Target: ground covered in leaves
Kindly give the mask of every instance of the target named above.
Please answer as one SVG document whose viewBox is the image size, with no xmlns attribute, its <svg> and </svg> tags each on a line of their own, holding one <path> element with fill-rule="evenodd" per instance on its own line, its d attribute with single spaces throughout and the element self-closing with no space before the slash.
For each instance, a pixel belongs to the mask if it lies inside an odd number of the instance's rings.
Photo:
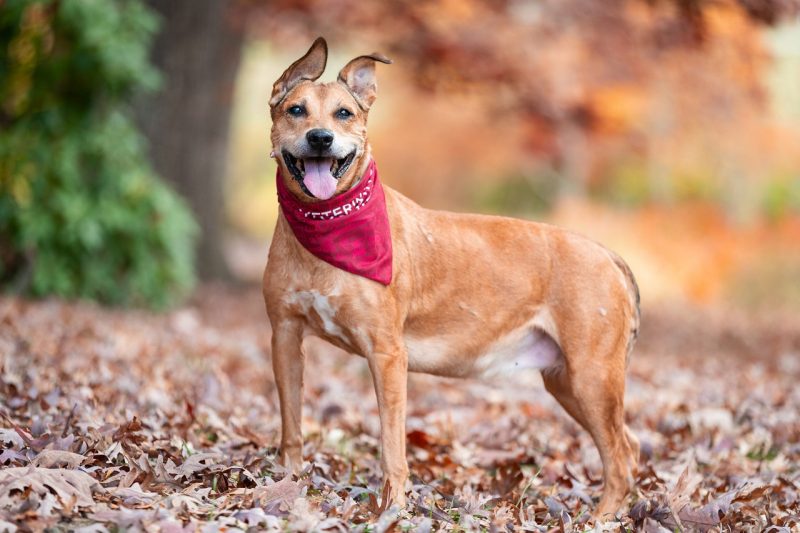
<svg viewBox="0 0 800 533">
<path fill-rule="evenodd" d="M 0 299 L 0 531 L 56 530 L 113 531 L 359 530 L 363 531 L 500 530 L 557 531 L 582 530 L 600 491 L 600 462 L 588 436 L 558 408 L 534 376 L 522 376 L 519 383 L 491 384 L 414 375 L 410 380 L 408 434 L 413 488 L 407 510 L 381 509 L 377 410 L 366 363 L 319 342 L 308 342 L 304 421 L 306 470 L 298 479 L 288 475 L 275 461 L 280 427 L 276 392 L 269 361 L 269 331 L 258 289 L 205 288 L 185 307 L 166 314 L 102 309 L 93 305 Z M 800 527 L 800 324 L 792 315 L 752 316 L 732 312 L 668 308 L 645 309 L 642 334 L 630 367 L 627 397 L 628 422 L 644 445 L 637 490 L 606 530 L 799 531 Z"/>
</svg>

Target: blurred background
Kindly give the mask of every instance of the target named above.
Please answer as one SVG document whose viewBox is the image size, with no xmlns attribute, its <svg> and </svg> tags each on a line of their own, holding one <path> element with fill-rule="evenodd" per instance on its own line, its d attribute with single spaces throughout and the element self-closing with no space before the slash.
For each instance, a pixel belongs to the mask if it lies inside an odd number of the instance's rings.
<svg viewBox="0 0 800 533">
<path fill-rule="evenodd" d="M 0 0 L 0 283 L 10 291 L 97 299 L 104 302 L 164 307 L 190 293 L 195 279 L 259 281 L 277 214 L 267 101 L 273 81 L 322 34 L 332 51 L 323 80 L 332 80 L 350 57 L 378 50 L 395 62 L 378 68 L 379 96 L 370 116 L 370 140 L 385 183 L 430 208 L 498 213 L 555 223 L 583 233 L 618 251 L 629 262 L 641 285 L 644 306 L 665 302 L 800 311 L 800 12 L 795 0 L 387 0 L 205 0 L 183 1 L 155 0 Z"/>
</svg>

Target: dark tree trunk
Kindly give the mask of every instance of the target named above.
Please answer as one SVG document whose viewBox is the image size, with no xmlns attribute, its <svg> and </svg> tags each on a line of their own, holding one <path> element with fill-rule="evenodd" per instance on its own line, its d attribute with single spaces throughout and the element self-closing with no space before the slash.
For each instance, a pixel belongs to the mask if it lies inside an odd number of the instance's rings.
<svg viewBox="0 0 800 533">
<path fill-rule="evenodd" d="M 148 0 L 148 4 L 162 16 L 162 26 L 153 46 L 152 59 L 163 75 L 163 84 L 158 93 L 140 102 L 137 111 L 141 125 L 150 143 L 150 153 L 156 171 L 175 186 L 190 204 L 202 231 L 197 252 L 197 268 L 201 279 L 228 277 L 228 273 L 223 254 L 223 180 L 227 154 L 229 122 L 233 102 L 234 88 L 243 42 L 243 31 L 232 10 L 232 0 Z"/>
</svg>

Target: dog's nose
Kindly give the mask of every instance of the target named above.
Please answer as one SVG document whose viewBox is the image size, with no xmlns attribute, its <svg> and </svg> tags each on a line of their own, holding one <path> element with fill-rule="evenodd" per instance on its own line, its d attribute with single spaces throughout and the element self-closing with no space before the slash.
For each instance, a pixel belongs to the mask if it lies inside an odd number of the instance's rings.
<svg viewBox="0 0 800 533">
<path fill-rule="evenodd" d="M 318 128 L 307 131 L 306 137 L 309 145 L 314 149 L 320 150 L 329 148 L 332 144 L 334 139 L 334 133 L 330 130 Z"/>
</svg>

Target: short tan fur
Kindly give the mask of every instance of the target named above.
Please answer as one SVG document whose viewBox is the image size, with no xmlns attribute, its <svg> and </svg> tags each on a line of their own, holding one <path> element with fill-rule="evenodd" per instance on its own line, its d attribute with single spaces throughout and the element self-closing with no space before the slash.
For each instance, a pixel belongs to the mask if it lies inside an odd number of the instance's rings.
<svg viewBox="0 0 800 533">
<path fill-rule="evenodd" d="M 604 489 L 594 516 L 607 517 L 618 510 L 633 485 L 638 465 L 639 442 L 625 424 L 623 406 L 627 360 L 639 327 L 638 289 L 629 268 L 616 254 L 581 236 L 550 225 L 494 216 L 450 213 L 426 209 L 384 185 L 393 247 L 393 281 L 387 286 L 338 269 L 312 255 L 296 239 L 283 215 L 279 216 L 264 275 L 263 292 L 273 332 L 272 359 L 279 393 L 282 421 L 281 461 L 297 472 L 302 464 L 301 410 L 304 361 L 302 337 L 316 335 L 349 352 L 366 358 L 373 378 L 381 421 L 382 468 L 394 503 L 404 505 L 408 473 L 405 430 L 407 372 L 416 371 L 454 377 L 493 377 L 511 374 L 520 366 L 540 369 L 546 389 L 592 437 L 602 458 Z M 288 189 L 302 202 L 315 202 L 291 175 L 282 153 L 296 154 L 309 130 L 321 127 L 334 133 L 336 145 L 355 154 L 353 162 L 337 182 L 336 195 L 357 184 L 372 156 L 367 138 L 367 114 L 376 97 L 375 62 L 389 62 L 378 54 L 356 58 L 341 70 L 336 83 L 315 83 L 327 62 L 327 45 L 320 39 L 276 81 L 270 103 L 273 122 L 271 140 Z M 291 106 L 302 106 L 302 117 L 289 114 Z M 344 120 L 337 113 L 344 107 L 353 115 Z"/>
</svg>

